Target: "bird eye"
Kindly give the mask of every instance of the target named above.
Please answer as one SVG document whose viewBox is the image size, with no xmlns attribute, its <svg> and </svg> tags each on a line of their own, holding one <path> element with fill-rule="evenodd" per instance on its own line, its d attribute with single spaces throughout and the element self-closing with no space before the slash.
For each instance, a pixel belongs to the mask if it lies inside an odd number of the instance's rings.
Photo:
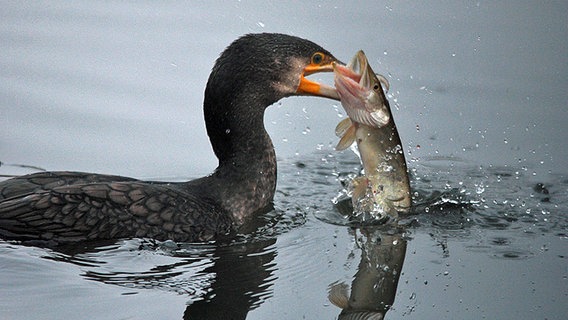
<svg viewBox="0 0 568 320">
<path fill-rule="evenodd" d="M 375 83 L 373 88 L 374 90 L 378 90 L 379 88 L 379 84 Z"/>
<path fill-rule="evenodd" d="M 322 63 L 324 58 L 324 55 L 322 53 L 318 52 L 314 53 L 311 59 L 311 62 L 318 65 Z"/>
</svg>

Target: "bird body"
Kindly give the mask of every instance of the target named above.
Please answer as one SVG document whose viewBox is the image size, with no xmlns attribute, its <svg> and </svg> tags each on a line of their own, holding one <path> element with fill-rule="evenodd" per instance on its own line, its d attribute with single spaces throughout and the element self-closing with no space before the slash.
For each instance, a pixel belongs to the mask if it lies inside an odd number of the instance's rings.
<svg viewBox="0 0 568 320">
<path fill-rule="evenodd" d="M 3 196 L 9 196 L 0 203 L 0 222 L 3 234 L 11 238 L 40 240 L 71 241 L 133 237 L 148 237 L 162 239 L 174 239 L 180 241 L 206 241 L 219 234 L 227 233 L 230 229 L 231 221 L 228 215 L 223 212 L 211 201 L 197 196 L 184 187 L 184 183 L 171 183 L 147 182 L 116 176 L 87 174 L 78 172 L 43 172 L 5 181 L 2 190 Z M 27 185 L 27 190 L 20 185 Z"/>
</svg>

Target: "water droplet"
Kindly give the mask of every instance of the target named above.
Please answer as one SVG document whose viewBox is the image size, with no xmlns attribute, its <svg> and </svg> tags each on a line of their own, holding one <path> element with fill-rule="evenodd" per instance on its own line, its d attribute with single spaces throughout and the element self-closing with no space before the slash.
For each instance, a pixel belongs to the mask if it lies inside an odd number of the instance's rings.
<svg viewBox="0 0 568 320">
<path fill-rule="evenodd" d="M 266 25 L 262 22 L 261 21 L 257 22 L 257 25 L 262 28 L 266 27 L 264 26 Z"/>
<path fill-rule="evenodd" d="M 230 129 L 226 129 L 225 132 L 227 134 L 229 134 L 231 130 Z"/>
<path fill-rule="evenodd" d="M 484 184 L 478 184 L 480 185 L 476 185 L 476 193 L 478 194 L 482 194 L 485 190 L 484 186 L 482 185 Z"/>
</svg>

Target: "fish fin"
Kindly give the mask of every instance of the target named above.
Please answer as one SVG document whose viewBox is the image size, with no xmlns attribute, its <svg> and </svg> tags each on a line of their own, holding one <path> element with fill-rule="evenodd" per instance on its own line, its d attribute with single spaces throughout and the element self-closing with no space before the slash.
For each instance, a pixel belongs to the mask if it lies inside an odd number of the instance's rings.
<svg viewBox="0 0 568 320">
<path fill-rule="evenodd" d="M 350 126 L 343 130 L 343 132 L 340 140 L 335 148 L 338 151 L 344 150 L 351 146 L 355 141 L 356 137 L 356 129 L 354 125 L 349 118 L 348 118 L 344 120 L 338 124 L 338 128 L 343 122 L 343 125 L 349 124 Z M 346 121 L 345 120 L 349 120 L 348 122 Z M 337 133 L 337 129 L 336 127 L 336 131 Z"/>
<path fill-rule="evenodd" d="M 355 199 L 355 201 L 362 198 L 366 195 L 368 183 L 369 181 L 367 177 L 362 176 L 354 179 L 353 178 L 352 187 L 353 185 L 352 199 Z"/>
<path fill-rule="evenodd" d="M 330 286 L 328 296 L 328 300 L 333 304 L 338 307 L 342 309 L 347 309 L 349 306 L 349 301 L 348 292 L 349 286 L 342 282 L 334 285 Z"/>
<path fill-rule="evenodd" d="M 338 123 L 335 129 L 335 133 L 337 137 L 343 137 L 348 130 L 352 125 L 352 122 L 350 118 L 348 117 L 345 119 L 344 119 Z"/>
</svg>

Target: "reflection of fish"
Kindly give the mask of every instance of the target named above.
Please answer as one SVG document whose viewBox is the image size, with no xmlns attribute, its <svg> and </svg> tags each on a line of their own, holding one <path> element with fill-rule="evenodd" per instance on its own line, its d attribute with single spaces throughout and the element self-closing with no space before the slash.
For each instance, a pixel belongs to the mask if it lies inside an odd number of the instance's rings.
<svg viewBox="0 0 568 320">
<path fill-rule="evenodd" d="M 357 272 L 353 278 L 350 289 L 348 284 L 341 282 L 330 285 L 328 297 L 329 301 L 342 309 L 338 319 L 343 320 L 382 320 L 395 301 L 396 292 L 406 252 L 406 241 L 400 232 L 390 235 L 383 233 L 381 229 L 361 229 L 359 238 L 357 233 L 360 229 L 355 229 L 355 234 L 359 239 L 356 243 L 360 245 L 361 257 Z"/>
<path fill-rule="evenodd" d="M 382 88 L 381 83 L 388 87 L 388 83 L 384 77 L 376 75 L 371 68 L 363 51 L 359 51 L 347 66 L 334 64 L 335 85 L 343 106 L 349 117 L 338 124 L 335 132 L 342 138 L 335 149 L 342 150 L 350 146 L 356 141 L 364 170 L 364 176 L 354 179 L 352 198 L 355 216 L 363 215 L 363 221 L 369 213 L 374 219 L 382 220 L 388 217 L 396 219 L 399 212 L 405 212 L 409 210 L 411 203 L 409 180 L 403 149 L 390 109 L 388 101 Z"/>
</svg>

